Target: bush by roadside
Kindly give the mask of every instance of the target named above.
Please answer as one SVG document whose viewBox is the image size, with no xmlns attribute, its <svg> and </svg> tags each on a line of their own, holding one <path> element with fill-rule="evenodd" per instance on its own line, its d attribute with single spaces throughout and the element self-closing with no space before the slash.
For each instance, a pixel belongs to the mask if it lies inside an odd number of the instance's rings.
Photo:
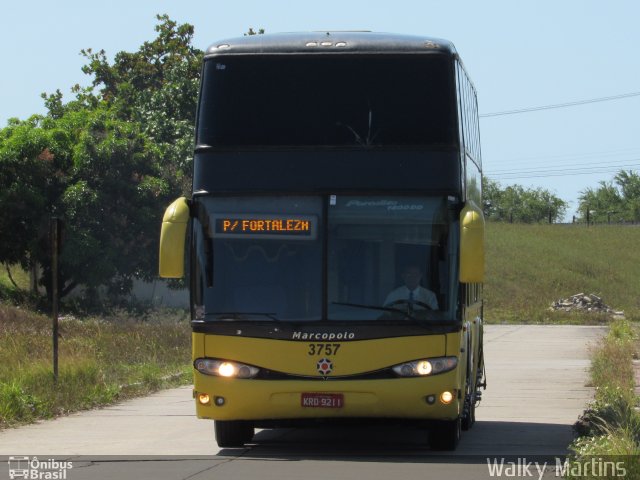
<svg viewBox="0 0 640 480">
<path fill-rule="evenodd" d="M 591 381 L 596 390 L 595 398 L 573 428 L 579 436 L 570 446 L 571 453 L 570 460 L 574 464 L 583 466 L 597 464 L 609 462 L 618 467 L 611 478 L 620 477 L 619 473 L 624 469 L 623 479 L 640 479 L 640 413 L 638 409 L 638 399 L 634 391 L 634 376 L 632 358 L 638 354 L 640 347 L 637 331 L 633 324 L 624 320 L 619 320 L 612 323 L 608 334 L 594 352 L 591 367 Z M 577 469 L 583 473 L 579 476 L 568 476 L 567 478 L 580 479 L 603 478 L 602 472 L 594 472 L 586 468 Z"/>
</svg>

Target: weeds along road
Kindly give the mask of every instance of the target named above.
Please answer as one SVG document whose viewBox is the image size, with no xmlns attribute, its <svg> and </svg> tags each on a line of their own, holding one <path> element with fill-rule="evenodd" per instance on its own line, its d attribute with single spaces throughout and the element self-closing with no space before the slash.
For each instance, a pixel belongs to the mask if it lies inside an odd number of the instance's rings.
<svg viewBox="0 0 640 480">
<path fill-rule="evenodd" d="M 149 397 L 20 428 L 0 431 L 0 479 L 9 478 L 8 456 L 37 457 L 40 462 L 50 459 L 73 462 L 73 468 L 66 471 L 66 479 L 239 479 L 413 479 L 491 479 L 486 459 L 525 460 L 542 468 L 544 462 L 563 454 L 572 437 L 571 427 L 594 392 L 586 386 L 590 347 L 605 331 L 603 327 L 490 325 L 485 328 L 485 349 L 488 385 L 477 413 L 477 422 L 470 431 L 464 432 L 458 449 L 453 453 L 432 452 L 426 447 L 426 431 L 404 427 L 366 427 L 262 430 L 257 432 L 253 445 L 245 449 L 218 449 L 213 433 L 213 422 L 195 419 L 190 387 L 162 391 Z M 533 464 L 519 478 L 557 478 L 554 463 L 549 463 L 541 475 Z"/>
</svg>

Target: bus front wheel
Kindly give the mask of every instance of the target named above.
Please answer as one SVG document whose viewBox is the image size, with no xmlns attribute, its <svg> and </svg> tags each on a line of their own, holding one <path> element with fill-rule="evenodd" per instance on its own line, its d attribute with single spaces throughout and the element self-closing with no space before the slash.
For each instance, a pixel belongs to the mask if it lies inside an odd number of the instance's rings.
<svg viewBox="0 0 640 480">
<path fill-rule="evenodd" d="M 242 421 L 225 421 L 215 420 L 214 424 L 216 440 L 220 448 L 233 448 L 244 447 L 244 444 L 249 442 L 252 440 L 254 433 L 254 428 L 252 422 Z"/>
<path fill-rule="evenodd" d="M 463 431 L 469 430 L 474 424 L 476 419 L 475 414 L 475 405 L 476 407 L 475 393 L 470 393 L 466 395 L 465 402 L 464 410 L 462 418 L 461 426 Z"/>
<path fill-rule="evenodd" d="M 461 418 L 455 420 L 441 421 L 435 422 L 429 431 L 429 445 L 432 450 L 448 450 L 450 451 L 455 450 L 459 442 L 461 434 Z"/>
</svg>

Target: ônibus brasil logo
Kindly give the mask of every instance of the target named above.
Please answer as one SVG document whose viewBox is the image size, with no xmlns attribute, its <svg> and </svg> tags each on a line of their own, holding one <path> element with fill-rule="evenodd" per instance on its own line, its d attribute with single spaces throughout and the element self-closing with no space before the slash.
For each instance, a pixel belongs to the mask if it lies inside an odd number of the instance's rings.
<svg viewBox="0 0 640 480">
<path fill-rule="evenodd" d="M 27 456 L 10 456 L 8 459 L 9 473 L 9 479 L 16 479 L 47 480 L 67 480 L 67 471 L 73 468 L 73 462 L 69 461 L 60 461 L 53 459 L 40 460 L 36 457 L 31 458 Z"/>
</svg>

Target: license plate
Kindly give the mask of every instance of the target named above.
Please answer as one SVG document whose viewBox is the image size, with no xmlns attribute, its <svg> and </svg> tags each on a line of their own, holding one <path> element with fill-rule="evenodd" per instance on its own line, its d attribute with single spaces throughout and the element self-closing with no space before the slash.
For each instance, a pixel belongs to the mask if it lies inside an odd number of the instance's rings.
<svg viewBox="0 0 640 480">
<path fill-rule="evenodd" d="M 344 396 L 340 393 L 301 393 L 301 407 L 322 408 L 341 408 L 344 404 Z"/>
</svg>

